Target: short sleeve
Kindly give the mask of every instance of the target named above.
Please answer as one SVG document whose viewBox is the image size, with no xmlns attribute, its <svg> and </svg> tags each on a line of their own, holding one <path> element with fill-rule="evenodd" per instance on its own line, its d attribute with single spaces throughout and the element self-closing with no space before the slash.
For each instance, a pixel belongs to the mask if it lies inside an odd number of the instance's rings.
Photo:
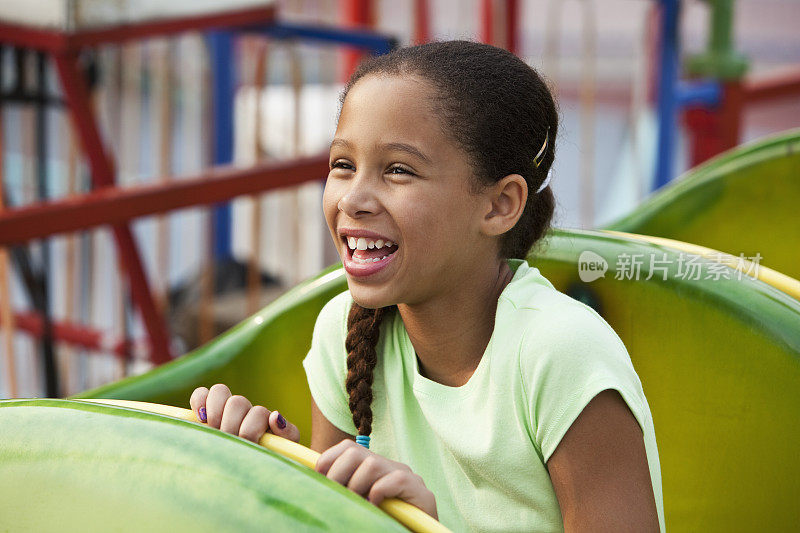
<svg viewBox="0 0 800 533">
<path fill-rule="evenodd" d="M 617 390 L 624 400 L 644 431 L 646 417 L 644 393 L 625 346 L 610 326 L 595 311 L 581 303 L 575 303 L 548 317 L 535 329 L 527 332 L 520 354 L 520 366 L 527 395 L 529 420 L 535 445 L 540 451 L 543 461 L 547 462 L 570 427 L 589 402 L 598 394 L 607 389 Z"/>
<path fill-rule="evenodd" d="M 349 404 L 345 386 L 347 371 L 345 342 L 347 317 L 352 300 L 347 290 L 328 301 L 318 315 L 313 332 L 311 347 L 303 362 L 310 391 L 315 402 L 322 413 L 334 426 L 347 433 L 353 435 L 357 433 L 349 409 Z"/>
</svg>

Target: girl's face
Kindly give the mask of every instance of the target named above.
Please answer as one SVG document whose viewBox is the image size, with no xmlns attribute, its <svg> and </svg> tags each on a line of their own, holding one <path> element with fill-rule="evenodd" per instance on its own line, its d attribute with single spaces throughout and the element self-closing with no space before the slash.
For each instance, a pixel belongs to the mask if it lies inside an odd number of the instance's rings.
<svg viewBox="0 0 800 533">
<path fill-rule="evenodd" d="M 344 103 L 330 152 L 330 168 L 323 199 L 326 220 L 346 270 L 350 292 L 357 303 L 365 307 L 374 308 L 401 303 L 414 305 L 458 288 L 476 267 L 486 264 L 487 258 L 496 258 L 497 240 L 481 231 L 480 221 L 491 208 L 489 197 L 469 190 L 475 170 L 469 157 L 447 134 L 431 103 L 434 88 L 421 78 L 409 76 L 367 75 L 351 88 Z"/>
</svg>

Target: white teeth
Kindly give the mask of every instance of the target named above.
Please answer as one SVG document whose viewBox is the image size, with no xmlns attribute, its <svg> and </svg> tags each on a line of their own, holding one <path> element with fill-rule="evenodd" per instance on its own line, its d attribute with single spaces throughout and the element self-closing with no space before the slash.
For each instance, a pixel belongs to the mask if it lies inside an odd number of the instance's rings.
<svg viewBox="0 0 800 533">
<path fill-rule="evenodd" d="M 356 245 L 357 243 L 356 238 L 352 237 L 349 237 L 348 241 L 348 245 L 351 250 L 352 250 L 356 249 Z"/>
<path fill-rule="evenodd" d="M 365 238 L 359 238 L 357 239 L 356 248 L 359 250 L 366 250 L 367 248 L 367 242 Z"/>
<path fill-rule="evenodd" d="M 380 239 L 376 241 L 375 246 L 379 249 L 383 247 L 384 243 L 385 242 L 381 239 Z"/>
<path fill-rule="evenodd" d="M 385 245 L 389 247 L 393 246 L 393 243 L 391 241 L 387 241 L 386 240 Z"/>
<path fill-rule="evenodd" d="M 368 248 L 370 249 L 374 249 L 375 247 L 375 241 L 370 240 L 369 242 L 368 240 Z"/>
<path fill-rule="evenodd" d="M 362 264 L 373 263 L 381 261 L 386 259 L 389 256 L 383 256 L 385 257 L 377 258 L 363 258 L 353 257 L 352 259 L 356 262 Z"/>
</svg>

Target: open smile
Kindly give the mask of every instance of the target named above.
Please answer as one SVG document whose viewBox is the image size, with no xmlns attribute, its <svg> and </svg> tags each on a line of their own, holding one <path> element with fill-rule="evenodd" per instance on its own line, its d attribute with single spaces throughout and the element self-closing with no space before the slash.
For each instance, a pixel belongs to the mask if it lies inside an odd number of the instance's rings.
<svg viewBox="0 0 800 533">
<path fill-rule="evenodd" d="M 395 254 L 399 248 L 398 244 L 388 238 L 375 233 L 363 230 L 352 230 L 344 228 L 339 231 L 340 238 L 344 246 L 343 262 L 346 272 L 353 276 L 360 277 L 371 276 L 382 270 L 392 262 Z"/>
</svg>

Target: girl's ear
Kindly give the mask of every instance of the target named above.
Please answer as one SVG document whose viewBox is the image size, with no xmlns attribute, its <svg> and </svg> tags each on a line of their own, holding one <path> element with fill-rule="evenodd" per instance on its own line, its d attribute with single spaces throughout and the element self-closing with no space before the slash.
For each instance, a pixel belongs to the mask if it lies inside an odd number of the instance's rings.
<svg viewBox="0 0 800 533">
<path fill-rule="evenodd" d="M 487 210 L 481 223 L 481 228 L 486 235 L 493 236 L 501 235 L 514 227 L 521 216 L 526 205 L 528 190 L 526 180 L 520 174 L 509 174 L 484 191 L 487 206 Z"/>
</svg>

